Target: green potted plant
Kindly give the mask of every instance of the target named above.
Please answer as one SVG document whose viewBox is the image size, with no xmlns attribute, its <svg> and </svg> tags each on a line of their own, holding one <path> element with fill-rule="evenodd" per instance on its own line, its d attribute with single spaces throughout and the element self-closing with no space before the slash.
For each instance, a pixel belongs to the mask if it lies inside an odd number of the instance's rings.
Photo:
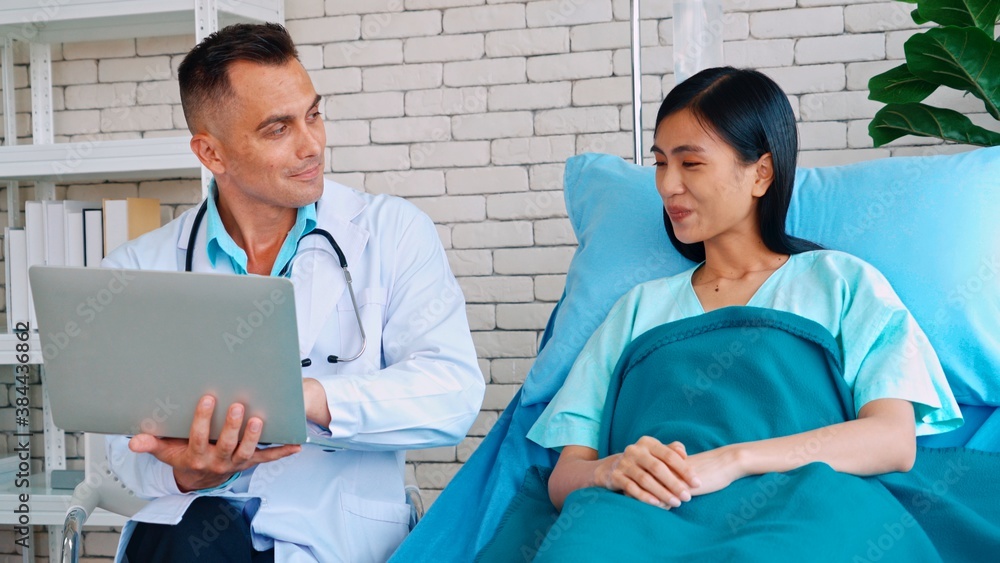
<svg viewBox="0 0 1000 563">
<path fill-rule="evenodd" d="M 942 138 L 947 141 L 980 146 L 1000 146 L 1000 133 L 976 125 L 966 116 L 954 110 L 927 105 L 921 102 L 942 85 L 976 96 L 983 102 L 988 113 L 1000 121 L 1000 44 L 995 39 L 995 25 L 1000 14 L 1000 0 L 897 0 L 917 5 L 910 15 L 917 24 L 932 22 L 940 25 L 908 38 L 904 45 L 905 63 L 873 77 L 869 83 L 870 99 L 888 104 L 877 112 L 869 126 L 869 132 L 876 148 L 906 135 Z"/>
</svg>

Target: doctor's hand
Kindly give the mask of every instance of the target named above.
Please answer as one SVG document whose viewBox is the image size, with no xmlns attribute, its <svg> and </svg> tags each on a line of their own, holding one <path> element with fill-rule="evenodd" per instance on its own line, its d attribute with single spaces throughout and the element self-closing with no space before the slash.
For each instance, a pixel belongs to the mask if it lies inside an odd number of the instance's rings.
<svg viewBox="0 0 1000 563">
<path fill-rule="evenodd" d="M 243 438 L 239 443 L 239 431 L 244 417 L 244 406 L 238 403 L 230 405 L 224 426 L 215 445 L 209 443 L 210 424 L 215 405 L 215 397 L 206 395 L 199 400 L 191 426 L 188 439 L 160 438 L 147 434 L 134 435 L 129 442 L 129 448 L 135 453 L 149 453 L 172 467 L 175 480 L 180 491 L 185 492 L 215 487 L 225 482 L 235 473 L 262 463 L 276 460 L 301 451 L 300 445 L 287 445 L 263 449 L 256 449 L 264 421 L 256 417 L 249 419 Z"/>
<path fill-rule="evenodd" d="M 597 484 L 614 491 L 619 491 L 628 496 L 649 504 L 665 508 L 678 507 L 684 502 L 691 500 L 693 489 L 701 485 L 696 471 L 688 462 L 688 458 L 684 445 L 677 441 L 666 446 L 654 437 L 644 436 L 635 443 L 625 448 L 623 453 L 605 458 L 595 473 L 595 480 Z"/>
<path fill-rule="evenodd" d="M 325 428 L 328 428 L 332 419 L 327 400 L 325 389 L 319 381 L 313 378 L 303 378 L 303 385 L 305 410 L 307 419 Z"/>
</svg>

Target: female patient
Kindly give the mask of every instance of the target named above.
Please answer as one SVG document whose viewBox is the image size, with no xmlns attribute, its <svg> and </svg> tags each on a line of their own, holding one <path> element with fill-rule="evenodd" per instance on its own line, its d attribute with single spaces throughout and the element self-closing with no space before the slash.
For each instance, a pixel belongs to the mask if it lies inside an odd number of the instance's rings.
<svg viewBox="0 0 1000 563">
<path fill-rule="evenodd" d="M 920 328 L 879 272 L 859 259 L 786 235 L 784 226 L 794 181 L 797 147 L 796 123 L 786 96 L 772 80 L 755 71 L 716 67 L 695 75 L 672 90 L 658 112 L 655 134 L 656 185 L 664 203 L 666 228 L 676 249 L 699 265 L 682 274 L 641 284 L 620 299 L 580 354 L 563 387 L 527 435 L 540 446 L 563 449 L 548 484 L 552 503 L 559 508 L 571 492 L 586 487 L 603 487 L 667 509 L 722 489 L 745 476 L 789 471 L 813 462 L 824 462 L 837 471 L 863 476 L 909 470 L 915 461 L 915 436 L 952 430 L 962 419 L 936 356 Z M 731 444 L 710 451 L 686 452 L 684 444 L 643 437 L 620 453 L 598 460 L 599 427 L 610 377 L 621 354 L 632 340 L 653 327 L 724 307 L 744 305 L 786 311 L 818 323 L 832 334 L 842 351 L 845 381 L 853 394 L 857 419 L 824 428 L 778 438 Z M 819 439 L 824 447 L 809 447 Z"/>
</svg>

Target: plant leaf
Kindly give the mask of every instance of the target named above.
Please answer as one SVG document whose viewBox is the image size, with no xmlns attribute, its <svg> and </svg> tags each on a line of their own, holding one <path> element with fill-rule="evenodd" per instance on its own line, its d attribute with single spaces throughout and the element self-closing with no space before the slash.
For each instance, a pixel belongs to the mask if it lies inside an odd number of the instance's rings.
<svg viewBox="0 0 1000 563">
<path fill-rule="evenodd" d="M 1000 146 L 1000 133 L 977 126 L 966 116 L 954 110 L 934 107 L 919 103 L 906 104 L 889 104 L 877 112 L 869 126 L 869 133 L 874 142 L 874 147 L 879 147 L 905 135 L 913 135 L 939 138 L 960 143 L 981 146 Z"/>
<path fill-rule="evenodd" d="M 921 0 L 918 5 L 919 16 L 923 19 L 935 22 L 943 26 L 949 25 L 971 27 L 977 27 L 993 37 L 994 26 L 1000 13 L 1000 0 Z"/>
<path fill-rule="evenodd" d="M 930 22 L 930 20 L 926 19 L 919 13 L 919 9 L 915 8 L 910 13 L 912 20 L 918 25 L 922 25 Z M 899 0 L 904 1 L 906 0 Z"/>
<path fill-rule="evenodd" d="M 905 63 L 871 78 L 868 85 L 870 90 L 869 99 L 886 103 L 900 103 L 919 102 L 923 100 L 937 89 L 938 84 L 928 82 L 912 74 Z"/>
<path fill-rule="evenodd" d="M 983 101 L 988 112 L 996 119 L 1000 118 L 1000 44 L 980 29 L 948 26 L 934 29 L 910 37 L 904 44 L 907 66 L 914 75 L 929 82 L 943 85 L 962 91 L 968 91 Z"/>
</svg>

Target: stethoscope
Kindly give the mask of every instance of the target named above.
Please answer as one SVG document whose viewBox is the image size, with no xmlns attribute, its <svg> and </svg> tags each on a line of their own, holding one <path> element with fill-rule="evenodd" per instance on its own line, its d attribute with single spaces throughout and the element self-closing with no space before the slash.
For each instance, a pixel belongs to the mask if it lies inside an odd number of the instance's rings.
<svg viewBox="0 0 1000 563">
<path fill-rule="evenodd" d="M 362 345 L 360 351 L 355 355 L 349 358 L 341 358 L 335 355 L 329 355 L 327 359 L 329 363 L 343 363 L 356 360 L 362 356 L 367 346 L 367 337 L 364 329 L 352 284 L 352 279 L 345 255 L 331 234 L 326 230 L 319 228 L 316 228 L 302 236 L 296 244 L 296 254 L 298 249 L 298 245 L 302 239 L 310 235 L 320 235 L 326 239 L 339 258 L 340 265 L 343 270 L 360 332 L 362 337 Z M 185 272 L 192 272 L 193 256 L 197 235 L 207 209 L 207 199 L 200 207 L 193 222 L 189 237 L 185 261 Z M 279 277 L 284 277 L 289 273 L 292 261 L 288 262 L 279 273 Z M 301 360 L 302 367 L 309 367 L 312 363 L 310 358 Z"/>
</svg>

